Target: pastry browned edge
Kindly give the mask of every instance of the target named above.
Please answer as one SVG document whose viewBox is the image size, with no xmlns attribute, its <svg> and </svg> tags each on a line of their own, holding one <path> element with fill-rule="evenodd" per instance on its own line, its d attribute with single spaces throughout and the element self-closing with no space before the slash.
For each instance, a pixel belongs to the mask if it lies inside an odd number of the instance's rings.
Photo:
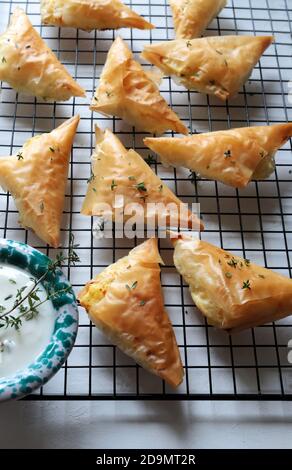
<svg viewBox="0 0 292 470">
<path fill-rule="evenodd" d="M 202 240 L 192 238 L 187 234 L 175 234 L 171 233 L 171 240 L 174 246 L 174 263 L 178 271 L 189 286 L 192 298 L 199 310 L 206 316 L 208 323 L 222 329 L 233 332 L 275 321 L 290 315 L 292 311 L 292 280 L 271 270 L 262 267 Z"/>
<path fill-rule="evenodd" d="M 198 217 L 185 206 L 182 211 L 182 202 L 152 170 L 142 157 L 132 149 L 126 149 L 116 135 L 107 129 L 103 131 L 96 126 L 95 132 L 96 136 L 96 147 L 92 159 L 92 170 L 81 212 L 82 214 L 91 216 L 93 215 L 107 218 L 106 208 L 111 208 L 111 216 L 115 220 L 116 212 L 123 215 L 125 222 L 136 213 L 134 204 L 138 205 L 137 211 L 142 208 L 145 223 L 152 220 L 157 225 L 161 225 L 192 228 L 194 230 L 203 230 L 204 226 Z M 124 201 L 118 202 L 120 211 L 117 211 L 117 199 L 122 197 Z"/>
<path fill-rule="evenodd" d="M 141 57 L 161 69 L 164 74 L 171 76 L 182 85 L 189 89 L 193 89 L 205 94 L 214 95 L 224 101 L 236 95 L 242 86 L 246 82 L 263 53 L 273 40 L 272 36 L 218 36 L 195 39 L 180 39 L 151 44 L 144 47 Z"/>
<path fill-rule="evenodd" d="M 157 74 L 147 73 L 138 62 L 134 60 L 132 53 L 124 41 L 118 36 L 110 48 L 101 76 L 99 84 L 96 90 L 90 106 L 90 110 L 98 112 L 107 116 L 117 116 L 139 129 L 148 132 L 161 134 L 168 130 L 173 130 L 174 132 L 187 134 L 188 130 L 186 127 L 170 107 L 160 93 L 157 83 Z"/>
<path fill-rule="evenodd" d="M 228 0 L 169 0 L 172 11 L 174 25 L 176 38 L 190 39 L 200 37 L 208 25 L 218 14 L 225 6 Z"/>
<path fill-rule="evenodd" d="M 19 222 L 23 227 L 32 229 L 38 237 L 51 246 L 58 247 L 60 243 L 61 220 L 64 206 L 70 156 L 71 149 L 80 117 L 78 115 L 68 120 L 49 133 L 38 135 L 28 140 L 16 155 L 0 158 L 0 185 L 11 193 L 19 213 Z"/>
<path fill-rule="evenodd" d="M 180 138 L 162 137 L 157 138 L 147 137 L 143 141 L 150 149 L 158 154 L 164 164 L 176 167 L 182 166 L 188 168 L 201 176 L 222 182 L 233 187 L 241 188 L 246 187 L 251 180 L 258 180 L 268 178 L 275 169 L 275 153 L 292 135 L 292 123 L 285 123 L 268 126 L 262 126 L 246 127 L 193 135 Z"/>
<path fill-rule="evenodd" d="M 150 239 L 131 250 L 128 255 L 108 267 L 85 285 L 78 296 L 79 302 L 86 310 L 93 323 L 107 336 L 109 340 L 143 367 L 149 371 L 157 375 L 175 387 L 179 385 L 183 378 L 183 368 L 173 329 L 164 306 L 163 294 L 160 282 L 160 268 L 158 263 L 162 263 L 158 250 L 156 239 Z"/>
<path fill-rule="evenodd" d="M 16 8 L 11 16 L 10 23 L 6 31 L 0 35 L 0 80 L 6 81 L 12 87 L 19 92 L 41 98 L 45 100 L 62 101 L 69 100 L 72 96 L 85 97 L 85 91 L 71 76 L 52 51 L 33 27 L 28 17 L 22 9 Z"/>
<path fill-rule="evenodd" d="M 121 0 L 41 0 L 41 13 L 42 23 L 46 25 L 53 25 L 61 27 L 69 27 L 81 29 L 88 31 L 96 29 L 100 30 L 124 28 L 152 29 L 154 26 L 132 10 L 127 6 L 123 4 Z"/>
</svg>

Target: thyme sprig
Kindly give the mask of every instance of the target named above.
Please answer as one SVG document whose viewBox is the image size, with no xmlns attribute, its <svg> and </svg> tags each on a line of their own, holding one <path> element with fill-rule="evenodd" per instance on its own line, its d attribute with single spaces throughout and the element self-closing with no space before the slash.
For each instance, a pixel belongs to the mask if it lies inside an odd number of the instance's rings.
<svg viewBox="0 0 292 470">
<path fill-rule="evenodd" d="M 155 157 L 150 154 L 143 160 L 150 166 L 153 164 L 157 163 L 157 161 Z"/>
<path fill-rule="evenodd" d="M 195 171 L 190 170 L 188 177 L 188 179 L 189 179 L 191 183 L 195 185 L 196 183 L 197 178 L 198 180 L 198 176 Z"/>
<path fill-rule="evenodd" d="M 14 302 L 10 309 L 6 310 L 1 309 L 0 320 L 0 328 L 6 328 L 11 327 L 19 330 L 22 324 L 22 319 L 28 321 L 34 318 L 38 315 L 40 306 L 49 300 L 70 290 L 70 286 L 62 289 L 49 291 L 43 300 L 40 299 L 39 294 L 41 290 L 39 286 L 49 274 L 55 274 L 58 269 L 62 268 L 65 262 L 73 266 L 80 261 L 79 257 L 75 250 L 80 246 L 74 243 L 74 236 L 71 232 L 69 242 L 68 252 L 66 255 L 62 252 L 58 253 L 55 260 L 50 260 L 48 267 L 42 276 L 38 279 L 33 280 L 33 285 L 26 294 L 25 292 L 28 286 L 23 286 L 19 289 L 17 289 Z M 17 316 L 14 312 L 18 309 L 19 313 Z M 23 305 L 25 301 L 27 301 L 27 305 Z"/>
</svg>

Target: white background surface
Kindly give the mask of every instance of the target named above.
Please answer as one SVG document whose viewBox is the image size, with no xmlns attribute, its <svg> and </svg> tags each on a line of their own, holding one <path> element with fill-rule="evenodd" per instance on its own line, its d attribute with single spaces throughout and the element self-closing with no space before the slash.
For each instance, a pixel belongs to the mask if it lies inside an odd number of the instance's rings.
<svg viewBox="0 0 292 470">
<path fill-rule="evenodd" d="M 212 447 L 223 448 L 234 447 L 291 448 L 292 414 L 292 403 L 270 402 L 121 402 L 61 402 L 22 402 L 5 404 L 0 407 L 0 448 L 7 448 L 82 448 L 86 447 L 105 448 L 117 447 L 140 448 L 207 448 Z M 262 61 L 263 67 L 262 73 L 266 74 L 266 86 L 268 90 L 276 92 L 267 95 L 267 112 L 271 121 L 285 120 L 282 99 L 276 84 L 268 80 L 275 78 L 275 69 L 269 70 L 268 61 L 275 67 L 274 58 L 265 57 Z M 89 172 L 89 162 L 90 150 L 82 151 L 82 147 L 92 144 L 89 137 L 88 130 L 90 124 L 86 120 L 87 107 L 77 100 L 74 110 L 81 113 L 82 118 L 81 129 L 86 135 L 79 136 L 77 140 L 78 148 L 74 150 L 75 162 L 87 158 L 88 164 L 79 169 L 83 178 L 83 192 Z M 22 145 L 23 140 L 31 136 L 31 128 L 28 120 L 18 118 L 14 141 L 8 142 L 7 147 L 0 150 L 3 155 Z M 264 263 L 258 234 L 250 238 L 245 238 L 245 254 L 261 263 Z M 78 374 L 78 368 L 70 371 L 74 375 L 69 375 L 70 390 L 74 393 L 87 393 L 87 377 Z M 252 123 L 263 123 L 266 119 L 261 96 L 254 96 L 256 106 L 250 108 L 250 118 Z M 269 265 L 280 265 L 284 274 L 288 274 L 284 248 L 282 253 L 278 254 L 275 261 L 272 250 L 267 252 Z M 279 175 L 286 179 L 292 179 L 287 167 L 291 154 L 287 151 L 280 153 L 278 162 L 284 165 L 279 168 Z M 224 128 L 228 123 L 222 124 L 221 117 L 227 118 L 225 109 L 213 107 L 212 112 L 213 128 Z M 79 82 L 88 89 L 92 90 L 92 67 L 84 64 L 79 74 L 89 78 Z M 238 248 L 238 235 L 226 231 L 223 235 L 224 248 Z M 229 369 L 217 384 L 214 368 L 214 384 L 222 392 L 232 390 L 232 382 L 227 382 Z M 61 371 L 47 386 L 46 391 L 53 393 L 63 388 Z M 36 132 L 52 129 L 51 109 L 48 104 L 48 122 L 43 120 L 36 123 Z M 176 93 L 177 87 L 173 84 L 174 109 L 188 121 L 188 108 L 176 108 L 177 99 L 185 99 Z M 247 11 L 239 8 L 250 4 L 248 0 L 235 0 L 237 18 L 246 17 Z M 111 379 L 98 373 L 96 386 L 99 391 L 111 385 Z M 272 375 L 264 382 L 267 392 L 279 392 L 279 386 Z M 79 269 L 73 272 L 73 282 L 76 286 L 89 279 L 89 271 L 79 271 L 83 279 L 78 278 Z M 265 195 L 272 194 L 275 189 L 274 175 L 267 184 L 260 187 L 260 194 Z M 255 383 L 241 376 L 238 368 L 237 387 L 250 387 L 254 391 Z M 88 356 L 80 356 L 77 347 L 69 360 L 73 366 L 88 360 Z M 276 239 L 267 231 L 265 238 L 267 247 L 282 246 L 278 234 Z M 7 22 L 7 4 L 3 7 L 0 0 L 0 25 L 2 31 Z M 200 122 L 200 111 L 204 117 L 203 106 L 192 123 L 201 131 L 207 130 L 205 121 Z M 291 336 L 285 336 L 281 327 L 278 333 L 283 344 L 283 362 L 287 357 L 287 341 Z M 240 114 L 235 116 L 235 110 L 231 108 L 230 112 L 233 119 L 232 125 L 245 125 L 245 113 L 240 124 Z M 265 14 L 266 22 L 256 22 L 256 26 L 271 34 L 269 17 Z M 13 117 L 13 96 L 10 91 L 5 90 L 4 96 L 12 101 L 12 105 L 5 107 L 5 111 Z M 236 345 L 249 345 L 250 340 L 246 334 L 234 339 Z M 216 229 L 218 223 L 216 207 L 213 218 L 209 217 L 208 228 Z M 24 232 L 8 230 L 8 237 L 23 240 Z M 87 341 L 88 328 L 81 329 L 77 345 Z M 217 231 L 204 234 L 209 241 L 219 244 Z M 201 182 L 200 190 L 216 193 L 212 185 L 206 182 Z M 230 9 L 224 14 L 231 17 L 225 21 L 231 35 L 233 11 Z M 195 391 L 203 391 L 196 389 L 197 385 L 205 387 L 203 376 L 191 383 Z M 223 224 L 232 229 L 235 218 L 224 216 Z M 191 98 L 204 106 L 206 98 L 195 93 Z M 230 189 L 218 185 L 219 195 L 232 194 Z M 137 30 L 134 34 L 136 49 L 142 49 L 138 39 L 142 36 Z M 245 23 L 239 19 L 236 24 L 240 28 L 250 28 L 252 22 Z M 12 121 L 8 117 L 0 125 L 10 130 Z M 27 100 L 28 108 L 22 107 L 27 115 L 33 107 L 33 100 Z M 290 32 L 285 30 L 278 40 L 286 42 Z M 285 81 L 291 71 L 283 66 L 282 77 Z M 281 190 L 291 192 L 291 183 L 286 181 Z M 28 233 L 28 242 L 37 247 L 37 240 Z M 39 10 L 36 2 L 30 2 L 30 11 L 35 12 Z M 57 116 L 65 117 L 67 109 L 59 107 Z M 11 213 L 8 224 L 13 227 L 17 216 Z M 266 0 L 250 1 L 255 6 L 263 6 Z M 92 62 L 92 58 L 80 54 L 78 59 Z M 226 203 L 223 210 L 228 212 L 227 201 L 232 206 L 232 198 L 221 201 Z M 284 6 L 285 0 L 269 3 L 271 5 Z M 280 31 L 284 23 L 277 23 L 275 18 L 274 27 Z M 8 133 L 4 132 L 0 136 L 3 142 L 7 142 Z M 188 315 L 187 322 L 190 318 L 202 321 L 200 315 L 195 316 Z M 74 46 L 68 40 L 64 47 L 74 50 Z M 52 29 L 43 28 L 43 34 L 52 34 Z M 250 82 L 250 91 L 254 91 L 253 86 L 258 87 L 256 83 Z M 276 222 L 267 218 L 264 222 L 271 225 Z M 48 44 L 56 48 L 57 44 L 51 39 Z M 121 387 L 127 386 L 124 373 Z M 87 319 L 83 313 L 82 321 L 85 327 Z M 287 48 L 278 48 L 287 56 Z M 285 385 L 291 393 L 291 381 Z M 165 97 L 169 99 L 166 80 Z M 254 77 L 258 79 L 260 74 L 257 68 Z M 189 185 L 189 194 L 193 194 L 193 186 Z M 68 108 L 68 117 L 72 113 L 71 104 Z M 131 145 L 131 129 L 129 128 L 129 142 Z M 152 21 L 159 25 L 159 17 Z M 255 9 L 255 15 L 264 14 Z M 111 35 L 107 35 L 110 39 L 106 47 L 111 44 Z M 261 337 L 265 336 L 264 330 L 260 330 Z M 243 102 L 238 97 L 238 102 L 241 107 Z M 94 331 L 97 342 L 101 340 Z M 46 116 L 46 112 L 38 111 L 41 115 Z M 75 191 L 80 190 L 77 181 Z M 153 385 L 147 376 L 147 384 Z M 6 205 L 6 196 L 2 196 L 4 203 Z M 74 75 L 74 66 L 69 69 Z M 268 199 L 267 204 L 269 211 L 271 207 Z M 104 55 L 97 60 L 103 62 Z M 115 122 L 119 129 L 121 122 Z M 66 63 L 66 53 L 62 58 Z M 223 355 L 223 365 L 227 359 Z M 38 20 L 33 16 L 34 24 Z M 253 187 L 249 194 L 253 196 Z M 77 239 L 81 244 L 85 240 Z M 158 29 L 153 34 L 160 34 Z M 79 33 L 82 37 L 87 33 Z M 77 223 L 81 223 L 81 219 L 77 219 Z M 201 335 L 205 335 L 203 327 Z M 9 206 L 13 208 L 12 200 Z M 287 224 L 292 221 L 287 218 Z M 269 339 L 267 333 L 265 342 Z M 198 359 L 205 360 L 203 356 Z"/>
<path fill-rule="evenodd" d="M 292 403 L 272 403 L 212 402 L 174 403 L 152 402 L 143 403 L 123 402 L 63 402 L 29 403 L 19 402 L 0 406 L 0 444 L 1 448 L 138 448 L 191 448 L 291 448 L 292 418 Z"/>
</svg>

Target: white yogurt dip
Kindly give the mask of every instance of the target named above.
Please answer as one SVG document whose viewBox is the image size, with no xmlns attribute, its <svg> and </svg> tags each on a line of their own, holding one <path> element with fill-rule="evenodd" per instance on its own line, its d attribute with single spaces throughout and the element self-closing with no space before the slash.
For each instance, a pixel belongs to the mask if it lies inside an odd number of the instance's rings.
<svg viewBox="0 0 292 470">
<path fill-rule="evenodd" d="M 36 317 L 30 320 L 23 319 L 19 331 L 12 326 L 0 328 L 0 378 L 9 376 L 33 362 L 36 358 L 45 348 L 48 344 L 53 331 L 56 315 L 52 302 L 48 300 L 38 308 L 39 313 Z M 27 290 L 23 292 L 22 296 L 32 288 L 33 284 L 32 277 L 26 272 L 13 266 L 0 263 L 0 309 L 3 315 L 3 309 L 8 310 L 13 306 L 17 290 L 27 285 Z M 40 290 L 37 294 L 40 300 L 44 300 L 47 295 L 44 287 L 40 284 L 38 286 Z M 20 312 L 16 310 L 11 313 L 16 317 Z M 23 305 L 27 305 L 26 300 Z"/>
</svg>

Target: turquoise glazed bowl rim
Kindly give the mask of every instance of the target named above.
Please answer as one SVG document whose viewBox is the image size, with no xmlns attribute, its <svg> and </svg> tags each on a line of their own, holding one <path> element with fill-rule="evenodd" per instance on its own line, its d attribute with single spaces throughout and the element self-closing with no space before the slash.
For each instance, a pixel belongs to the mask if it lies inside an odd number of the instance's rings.
<svg viewBox="0 0 292 470">
<path fill-rule="evenodd" d="M 46 290 L 51 289 L 57 290 L 66 289 L 66 293 L 62 292 L 60 295 L 56 295 L 51 300 L 56 313 L 54 329 L 49 342 L 45 348 L 35 359 L 35 360 L 24 368 L 9 376 L 0 378 L 0 402 L 12 399 L 17 399 L 29 394 L 46 383 L 61 367 L 65 362 L 72 349 L 76 338 L 78 327 L 78 309 L 74 292 L 71 285 L 60 268 L 55 271 L 48 274 L 42 284 Z M 51 260 L 41 252 L 33 248 L 26 244 L 10 240 L 0 239 L 0 262 L 4 264 L 11 265 L 22 269 L 39 279 L 46 271 Z"/>
</svg>

